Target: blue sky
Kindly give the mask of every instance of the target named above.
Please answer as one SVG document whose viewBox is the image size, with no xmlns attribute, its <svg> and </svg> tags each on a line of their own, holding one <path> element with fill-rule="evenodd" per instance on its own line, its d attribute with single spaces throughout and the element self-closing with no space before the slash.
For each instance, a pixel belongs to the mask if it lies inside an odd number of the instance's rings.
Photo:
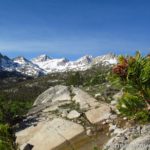
<svg viewBox="0 0 150 150">
<path fill-rule="evenodd" d="M 75 59 L 84 55 L 89 54 L 95 56 L 111 52 L 118 54 L 134 54 L 136 50 L 140 50 L 144 55 L 150 52 L 150 0 L 0 0 L 0 52 L 10 57 L 14 57 L 18 55 L 22 55 L 28 58 L 31 58 L 41 54 L 45 53 L 53 57 L 66 57 L 70 59 Z"/>
</svg>

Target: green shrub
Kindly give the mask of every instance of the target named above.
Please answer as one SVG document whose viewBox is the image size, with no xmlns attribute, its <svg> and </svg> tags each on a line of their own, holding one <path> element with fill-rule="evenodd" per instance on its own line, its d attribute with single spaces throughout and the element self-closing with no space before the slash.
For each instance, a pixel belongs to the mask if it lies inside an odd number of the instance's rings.
<svg viewBox="0 0 150 150">
<path fill-rule="evenodd" d="M 150 121 L 149 111 L 145 110 L 144 110 L 137 112 L 135 116 L 135 119 L 141 123 L 145 123 L 149 121 Z"/>
<path fill-rule="evenodd" d="M 101 150 L 96 146 L 94 146 L 93 150 Z"/>
<path fill-rule="evenodd" d="M 118 106 L 119 111 L 124 115 L 131 117 L 144 122 L 149 120 L 150 100 L 150 57 L 149 55 L 142 57 L 140 53 L 138 51 L 134 57 L 129 56 L 123 57 L 125 56 L 120 56 L 118 62 L 118 63 L 113 69 L 112 74 L 114 79 L 114 83 L 115 83 L 121 87 L 122 87 L 124 91 L 124 95 L 123 96 L 120 100 Z"/>
<path fill-rule="evenodd" d="M 11 129 L 8 125 L 0 124 L 0 150 L 15 150 L 16 147 L 13 141 L 14 141 L 15 137 L 12 133 Z"/>
<path fill-rule="evenodd" d="M 117 107 L 118 109 L 121 113 L 126 115 L 127 116 L 131 116 L 136 114 L 134 113 L 136 113 L 146 107 L 144 106 L 146 105 L 144 101 L 139 97 L 135 95 L 133 95 L 129 93 L 124 93 L 123 97 L 121 98 L 119 102 Z"/>
<path fill-rule="evenodd" d="M 90 79 L 89 84 L 90 85 L 94 85 L 101 84 L 105 82 L 106 82 L 106 74 L 104 74 L 100 73 L 102 74 L 97 74 L 93 77 Z"/>
<path fill-rule="evenodd" d="M 25 114 L 29 109 L 30 107 L 31 109 L 32 103 L 31 101 L 12 100 L 10 98 L 9 100 L 5 97 L 4 96 L 0 96 L 0 123 L 7 123 L 11 124 L 13 123 L 13 119 L 17 116 L 20 116 Z"/>
<path fill-rule="evenodd" d="M 66 81 L 66 84 L 70 86 L 71 85 L 76 86 L 83 85 L 83 79 L 82 75 L 78 72 L 74 72 L 76 73 L 70 73 Z"/>
</svg>

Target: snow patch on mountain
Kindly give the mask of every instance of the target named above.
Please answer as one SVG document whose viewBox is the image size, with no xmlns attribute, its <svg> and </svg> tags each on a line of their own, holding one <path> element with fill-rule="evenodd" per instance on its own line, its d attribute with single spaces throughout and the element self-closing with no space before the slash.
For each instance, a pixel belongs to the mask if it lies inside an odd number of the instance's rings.
<svg viewBox="0 0 150 150">
<path fill-rule="evenodd" d="M 10 59 L 6 56 L 3 56 L 1 53 L 0 56 L 0 66 L 1 70 L 8 71 L 15 71 L 15 69 L 17 65 L 16 63 L 15 63 Z"/>
<path fill-rule="evenodd" d="M 35 59 L 32 60 L 32 64 L 33 63 L 37 65 L 44 70 L 46 71 L 44 72 L 50 73 L 51 72 L 55 72 L 63 70 L 65 68 L 66 64 L 68 61 L 66 58 L 54 59 L 47 59 L 44 61 L 42 60 L 41 62 L 40 59 L 35 58 Z"/>
<path fill-rule="evenodd" d="M 106 65 L 112 64 L 110 65 L 117 64 L 117 58 L 114 54 L 110 53 L 105 55 L 95 57 L 93 61 L 94 64 L 102 63 Z"/>
<path fill-rule="evenodd" d="M 73 71 L 78 70 L 85 70 L 89 68 L 91 63 L 93 59 L 93 57 L 91 56 L 85 55 L 87 56 L 82 57 L 76 61 L 69 61 L 69 60 L 65 58 L 55 59 L 50 59 L 43 61 L 39 61 L 39 57 L 37 58 L 35 58 L 31 61 L 34 63 L 44 70 L 48 73 L 55 72 L 61 72 L 75 70 Z M 38 61 L 36 60 L 38 59 Z"/>
<path fill-rule="evenodd" d="M 3 56 L 1 53 L 0 56 L 0 68 L 1 70 L 12 71 L 16 71 L 26 75 L 33 76 L 37 76 L 46 74 L 51 73 L 57 72 L 76 71 L 82 71 L 86 70 L 90 68 L 94 65 L 100 64 L 105 65 L 112 65 L 117 63 L 117 57 L 114 55 L 110 53 L 110 54 L 95 57 L 95 58 L 89 55 L 84 56 L 79 59 L 75 61 L 69 61 L 68 59 L 64 58 L 54 59 L 44 54 L 39 56 L 38 57 L 33 59 L 30 61 L 25 58 L 21 56 L 15 58 L 11 60 L 11 59 L 6 56 Z"/>
<path fill-rule="evenodd" d="M 32 62 L 21 56 L 19 57 L 17 57 L 13 59 L 14 63 L 18 64 L 17 65 L 16 70 L 17 71 L 30 76 L 39 76 L 43 74 L 44 72 L 45 71 L 38 67 L 37 65 L 32 63 Z"/>
<path fill-rule="evenodd" d="M 38 57 L 33 59 L 32 62 L 37 65 L 48 73 L 54 72 L 58 72 L 73 71 L 83 71 L 88 69 L 92 67 L 93 65 L 98 64 L 100 64 L 107 65 L 112 64 L 110 65 L 115 64 L 117 63 L 117 59 L 116 56 L 110 53 L 110 54 L 105 55 L 96 57 L 94 58 L 90 55 L 88 55 L 84 56 L 79 59 L 75 61 L 69 61 L 69 60 L 65 58 L 55 59 L 47 59 L 40 61 L 41 56 Z"/>
<path fill-rule="evenodd" d="M 43 54 L 39 56 L 38 57 L 31 60 L 32 62 L 37 63 L 35 62 L 39 63 L 37 62 L 43 62 L 53 59 L 51 58 L 45 54 Z"/>
</svg>

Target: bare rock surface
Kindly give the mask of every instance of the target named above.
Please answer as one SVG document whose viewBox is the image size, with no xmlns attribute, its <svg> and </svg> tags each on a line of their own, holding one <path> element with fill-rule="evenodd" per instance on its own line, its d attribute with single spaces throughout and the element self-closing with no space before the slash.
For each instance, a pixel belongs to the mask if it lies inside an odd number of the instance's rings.
<svg viewBox="0 0 150 150">
<path fill-rule="evenodd" d="M 148 135 L 146 136 L 140 137 L 134 140 L 127 146 L 126 150 L 150 150 L 150 135 Z"/>
<path fill-rule="evenodd" d="M 77 118 L 80 116 L 80 113 L 75 110 L 72 110 L 72 112 L 71 110 L 67 116 L 68 119 L 72 119 Z"/>
<path fill-rule="evenodd" d="M 27 143 L 31 145 L 33 145 L 33 150 L 50 150 L 55 148 L 63 144 L 64 143 L 66 143 L 73 138 L 78 136 L 84 132 L 84 128 L 80 125 L 67 120 L 65 120 L 60 118 L 56 118 L 51 121 L 43 122 L 39 123 L 36 127 L 30 127 L 25 130 L 16 133 L 17 138 L 17 142 L 21 145 L 25 143 Z M 71 148 L 71 142 L 69 146 L 68 144 L 68 148 L 70 146 Z"/>
<path fill-rule="evenodd" d="M 16 132 L 17 142 L 19 145 L 20 149 L 24 150 L 24 147 L 28 147 L 33 146 L 32 150 L 70 150 L 75 149 L 80 150 L 84 149 L 84 145 L 89 144 L 90 138 L 89 140 L 89 135 L 92 136 L 92 132 L 91 130 L 92 126 L 89 122 L 93 123 L 97 123 L 104 119 L 106 119 L 110 113 L 110 108 L 107 104 L 99 102 L 94 98 L 86 92 L 78 88 L 65 86 L 61 85 L 56 85 L 58 86 L 51 87 L 40 95 L 36 99 L 32 109 L 28 113 L 26 117 L 20 125 L 21 128 Z M 91 143 L 92 149 L 94 147 Z M 89 127 L 87 131 L 86 130 L 87 127 Z"/>
<path fill-rule="evenodd" d="M 74 102 L 79 103 L 81 109 L 86 110 L 88 110 L 90 108 L 96 108 L 94 107 L 99 106 L 100 103 L 94 98 L 87 93 L 82 90 L 78 88 L 74 88 L 73 86 L 72 91 L 73 95 L 74 93 L 73 101 L 76 101 Z"/>
<path fill-rule="evenodd" d="M 92 109 L 86 112 L 85 114 L 88 120 L 93 124 L 95 124 L 103 121 L 104 120 L 108 119 L 111 113 L 111 110 L 109 105 L 104 103 L 102 103 L 98 108 Z"/>
<path fill-rule="evenodd" d="M 63 106 L 68 104 L 68 108 L 71 107 L 71 103 L 72 105 L 73 103 L 77 106 L 79 106 L 78 110 L 79 109 L 84 112 L 91 109 L 95 109 L 97 107 L 101 105 L 101 103 L 99 102 L 94 98 L 86 92 L 78 88 L 65 86 L 61 85 L 57 85 L 57 86 L 52 87 L 47 90 L 40 95 L 38 97 L 35 101 L 34 103 L 34 107 L 30 110 L 28 114 L 37 114 L 37 113 L 42 111 L 45 112 L 53 111 L 58 109 L 59 111 L 59 107 Z M 70 111 L 75 108 L 69 108 L 71 109 Z M 70 103 L 70 106 L 69 105 Z"/>
<path fill-rule="evenodd" d="M 52 87 L 50 88 L 40 95 L 39 96 L 34 103 L 34 105 L 36 105 L 49 102 L 53 103 L 57 101 L 60 101 L 71 100 L 70 93 L 67 86 L 60 85 L 56 85 L 58 86 Z"/>
<path fill-rule="evenodd" d="M 107 137 L 105 132 L 101 138 L 102 132 L 99 136 L 99 143 L 103 139 L 102 144 L 106 143 L 102 150 L 150 150 L 150 125 L 136 125 L 132 127 L 128 128 L 122 128 L 116 125 L 114 121 L 117 119 L 117 115 L 112 113 L 112 109 L 115 105 L 108 104 L 104 102 L 100 102 L 84 91 L 79 88 L 71 87 L 60 85 L 56 85 L 58 86 L 51 87 L 40 95 L 36 100 L 32 109 L 28 113 L 26 117 L 20 125 L 20 128 L 16 132 L 16 142 L 18 143 L 21 150 L 29 149 L 36 150 L 70 150 L 74 149 L 79 150 L 90 150 L 94 148 L 94 146 L 92 142 L 93 136 L 96 133 L 94 127 L 101 127 L 106 125 L 108 128 L 108 135 L 112 136 L 106 144 Z M 120 92 L 113 97 L 114 101 L 116 102 L 122 93 Z"/>
<path fill-rule="evenodd" d="M 115 135 L 114 133 L 111 139 L 110 139 L 104 147 L 103 150 L 150 150 L 150 124 L 146 124 L 148 125 L 139 125 L 132 127 L 124 129 L 116 129 L 113 131 L 117 133 Z"/>
</svg>

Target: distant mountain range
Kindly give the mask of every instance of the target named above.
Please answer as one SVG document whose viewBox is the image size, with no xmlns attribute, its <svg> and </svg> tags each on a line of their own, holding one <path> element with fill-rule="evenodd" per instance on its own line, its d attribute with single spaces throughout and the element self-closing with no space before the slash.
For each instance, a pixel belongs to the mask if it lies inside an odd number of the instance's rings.
<svg viewBox="0 0 150 150">
<path fill-rule="evenodd" d="M 59 59 L 52 58 L 44 54 L 37 57 L 31 60 L 29 60 L 21 56 L 11 59 L 8 57 L 1 54 L 0 55 L 0 71 L 7 71 L 11 72 L 15 71 L 20 73 L 24 75 L 33 76 L 38 76 L 45 75 L 51 73 L 57 72 L 76 71 L 83 71 L 88 69 L 95 65 L 99 65 L 100 64 L 105 65 L 109 65 L 116 64 L 117 62 L 117 56 L 114 56 L 116 55 L 110 53 L 110 54 L 103 55 L 101 56 L 93 57 L 89 55 L 84 56 L 79 59 L 75 61 L 69 61 L 68 59 L 64 58 L 57 58 Z"/>
</svg>

